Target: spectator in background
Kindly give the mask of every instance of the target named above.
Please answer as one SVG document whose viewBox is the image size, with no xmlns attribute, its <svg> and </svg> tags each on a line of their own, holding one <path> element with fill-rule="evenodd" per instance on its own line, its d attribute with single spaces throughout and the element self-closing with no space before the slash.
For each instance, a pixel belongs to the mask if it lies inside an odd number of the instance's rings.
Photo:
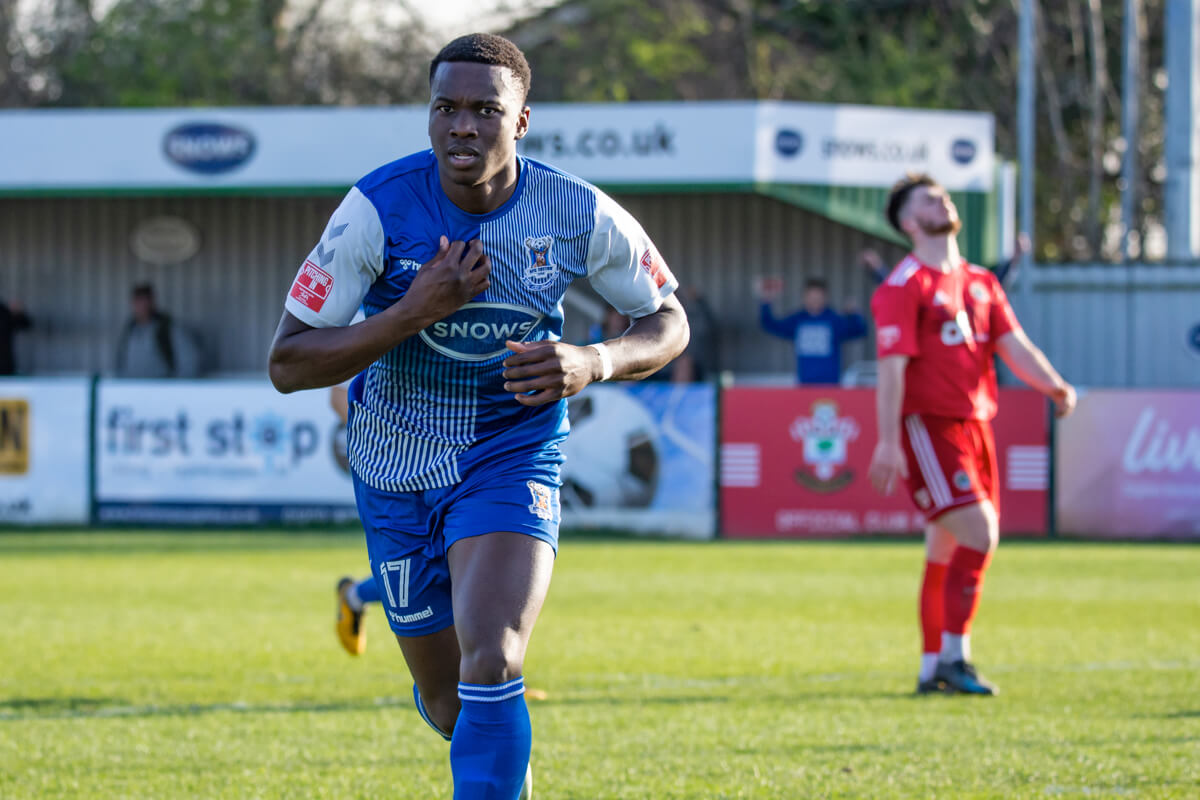
<svg viewBox="0 0 1200 800">
<path fill-rule="evenodd" d="M 14 334 L 18 331 L 29 329 L 32 325 L 31 319 L 25 312 L 21 304 L 14 301 L 6 303 L 0 299 L 0 376 L 16 375 L 16 369 L 14 351 Z"/>
<path fill-rule="evenodd" d="M 688 317 L 691 335 L 688 347 L 664 372 L 669 372 L 669 379 L 677 384 L 709 380 L 718 370 L 718 348 L 719 330 L 716 315 L 699 289 L 692 284 L 679 290 L 678 295 Z"/>
<path fill-rule="evenodd" d="M 139 284 L 133 288 L 131 296 L 132 315 L 122 331 L 117 348 L 116 371 L 117 377 L 134 378 L 191 378 L 199 376 L 199 352 L 189 333 L 156 307 L 153 287 L 149 284 Z"/>
<path fill-rule="evenodd" d="M 867 330 L 865 319 L 853 304 L 847 303 L 842 314 L 829 308 L 827 287 L 824 281 L 810 278 L 805 284 L 802 309 L 782 319 L 774 317 L 770 303 L 778 297 L 779 288 L 769 289 L 760 285 L 760 322 L 763 329 L 770 334 L 793 341 L 796 355 L 797 379 L 800 384 L 838 384 L 841 374 L 841 347 L 844 342 L 863 337 Z"/>
</svg>

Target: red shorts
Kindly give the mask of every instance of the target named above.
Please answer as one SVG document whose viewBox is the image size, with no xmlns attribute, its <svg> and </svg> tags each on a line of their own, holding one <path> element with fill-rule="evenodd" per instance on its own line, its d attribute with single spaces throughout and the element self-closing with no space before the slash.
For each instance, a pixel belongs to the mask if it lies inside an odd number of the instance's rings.
<svg viewBox="0 0 1200 800">
<path fill-rule="evenodd" d="M 988 421 L 955 419 L 914 414 L 904 417 L 902 440 L 908 463 L 907 485 L 914 502 L 929 521 L 951 509 L 989 499 L 999 512 L 999 482 L 995 447 L 991 425 Z"/>
</svg>

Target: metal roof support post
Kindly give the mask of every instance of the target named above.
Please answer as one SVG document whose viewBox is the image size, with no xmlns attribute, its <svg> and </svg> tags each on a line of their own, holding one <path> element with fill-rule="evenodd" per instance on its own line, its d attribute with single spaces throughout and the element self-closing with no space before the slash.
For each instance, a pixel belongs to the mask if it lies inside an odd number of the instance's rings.
<svg viewBox="0 0 1200 800">
<path fill-rule="evenodd" d="M 1166 162 L 1165 213 L 1168 259 L 1174 263 L 1200 259 L 1200 222 L 1196 218 L 1200 213 L 1200 122 L 1195 118 L 1200 112 L 1200 0 L 1167 0 L 1165 11 L 1165 58 L 1168 81 L 1165 100 L 1165 158 Z"/>
<path fill-rule="evenodd" d="M 1122 133 L 1125 145 L 1121 179 L 1122 250 L 1123 268 L 1126 272 L 1126 323 L 1128 335 L 1126 374 L 1126 385 L 1133 386 L 1135 382 L 1134 336 L 1136 307 L 1133 285 L 1133 235 L 1137 227 L 1137 205 L 1139 165 L 1140 56 L 1139 22 L 1141 11 L 1141 0 L 1125 0 L 1123 61 L 1122 112 Z M 1140 255 L 1144 245 L 1139 236 L 1138 251 Z"/>
<path fill-rule="evenodd" d="M 1133 257 L 1132 235 L 1136 228 L 1136 211 L 1139 164 L 1138 153 L 1139 109 L 1140 101 L 1139 70 L 1140 48 L 1138 22 L 1141 11 L 1141 0 L 1125 0 L 1123 60 L 1122 109 L 1122 134 L 1125 145 L 1121 176 L 1122 258 L 1128 264 Z M 1142 244 L 1139 240 L 1139 253 Z"/>
<path fill-rule="evenodd" d="M 1035 98 L 1036 86 L 1034 76 L 1036 57 L 1036 45 L 1034 29 L 1035 0 L 1021 0 L 1018 34 L 1019 59 L 1018 106 L 1017 110 L 1019 177 L 1020 181 L 1019 202 L 1020 209 L 1019 228 L 1031 238 L 1031 248 L 1022 257 L 1019 273 L 1018 295 L 1022 309 L 1029 309 L 1032 285 L 1031 267 L 1035 232 L 1033 218 L 1034 204 L 1034 179 L 1036 170 L 1035 147 Z"/>
</svg>

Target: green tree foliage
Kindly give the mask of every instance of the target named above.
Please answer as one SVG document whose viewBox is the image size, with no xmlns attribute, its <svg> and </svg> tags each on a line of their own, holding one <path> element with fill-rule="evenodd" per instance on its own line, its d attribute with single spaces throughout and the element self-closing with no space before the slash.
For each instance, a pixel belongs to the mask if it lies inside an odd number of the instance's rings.
<svg viewBox="0 0 1200 800">
<path fill-rule="evenodd" d="M 525 48 L 534 69 L 534 100 L 599 101 L 751 98 L 989 111 L 995 115 L 997 151 L 1006 158 L 1016 157 L 1017 0 L 574 0 L 514 26 L 508 33 Z M 1121 40 L 1124 4 L 1115 0 L 1075 0 L 1063 3 L 1041 0 L 1037 28 L 1040 44 L 1037 144 L 1038 162 L 1036 224 L 1039 256 L 1053 260 L 1115 257 L 1118 246 L 1109 223 L 1118 204 L 1117 178 L 1124 145 L 1120 129 Z M 1162 0 L 1142 0 L 1143 124 L 1140 140 L 1139 227 L 1152 227 L 1159 213 L 1162 179 Z"/>
<path fill-rule="evenodd" d="M 379 4 L 337 5 L 320 0 L 304 3 L 285 0 L 119 0 L 100 16 L 92 0 L 53 0 L 43 6 L 24 37 L 9 36 L 11 55 L 15 38 L 21 58 L 8 72 L 15 87 L 6 98 L 0 83 L 0 96 L 11 105 L 100 106 L 250 105 L 336 103 L 357 105 L 423 100 L 427 90 L 426 69 L 430 54 L 427 31 L 410 17 L 386 13 Z M 3 8 L 15 6 L 15 0 L 0 0 L 0 36 L 5 35 Z"/>
<path fill-rule="evenodd" d="M 534 69 L 533 100 L 549 101 L 772 99 L 990 111 L 996 118 L 996 150 L 1011 159 L 1016 153 L 1017 0 L 567 0 L 507 31 L 525 50 Z M 33 23 L 18 24 L 18 0 L 0 0 L 0 106 L 128 106 L 400 103 L 425 101 L 428 61 L 436 44 L 402 0 L 117 0 L 98 13 L 98 0 L 36 0 Z M 1111 223 L 1118 203 L 1118 174 L 1125 145 L 1120 132 L 1123 2 L 1112 0 L 1039 1 L 1037 243 L 1042 258 L 1068 260 L 1115 256 L 1119 245 Z M 1154 228 L 1161 206 L 1163 123 L 1162 29 L 1164 0 L 1142 0 L 1142 130 L 1139 139 L 1139 229 Z"/>
</svg>

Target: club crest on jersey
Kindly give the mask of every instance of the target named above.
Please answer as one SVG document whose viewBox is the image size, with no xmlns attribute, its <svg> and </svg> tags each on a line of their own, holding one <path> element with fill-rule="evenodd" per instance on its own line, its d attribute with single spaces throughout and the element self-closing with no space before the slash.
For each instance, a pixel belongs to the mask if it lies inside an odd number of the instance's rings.
<svg viewBox="0 0 1200 800">
<path fill-rule="evenodd" d="M 537 517 L 544 520 L 551 521 L 555 520 L 555 513 L 558 502 L 558 489 L 532 481 L 528 481 L 527 485 L 531 493 L 532 503 L 528 506 L 528 510 Z"/>
<path fill-rule="evenodd" d="M 971 479 L 963 470 L 957 470 L 952 477 L 952 481 L 956 489 L 957 489 L 961 492 L 965 492 L 971 489 Z"/>
<path fill-rule="evenodd" d="M 812 491 L 830 493 L 844 488 L 853 480 L 854 474 L 851 469 L 838 470 L 846 463 L 848 443 L 859 436 L 859 426 L 853 418 L 838 416 L 838 404 L 831 400 L 818 400 L 811 406 L 812 416 L 796 418 L 789 429 L 790 437 L 803 445 L 803 459 L 807 468 L 800 468 L 795 471 L 795 480 Z"/>
<path fill-rule="evenodd" d="M 969 292 L 974 300 L 980 303 L 988 302 L 989 294 L 987 289 L 982 283 L 976 282 L 972 282 L 969 288 Z"/>
<path fill-rule="evenodd" d="M 523 242 L 529 253 L 530 261 L 523 272 L 521 278 L 525 286 L 533 290 L 541 290 L 549 287 L 559 275 L 559 267 L 552 262 L 551 251 L 555 237 L 547 235 L 538 237 L 527 236 Z"/>
</svg>

